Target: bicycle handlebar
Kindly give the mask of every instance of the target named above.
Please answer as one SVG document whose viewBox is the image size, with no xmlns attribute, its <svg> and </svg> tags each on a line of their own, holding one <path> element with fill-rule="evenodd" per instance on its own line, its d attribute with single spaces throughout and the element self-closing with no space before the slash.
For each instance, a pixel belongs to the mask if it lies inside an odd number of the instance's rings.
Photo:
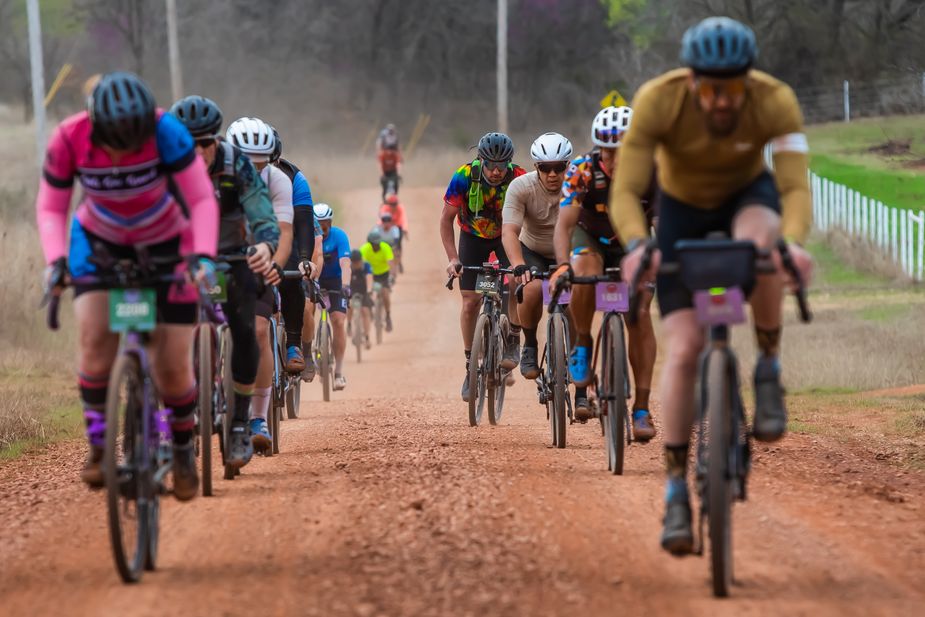
<svg viewBox="0 0 925 617">
<path fill-rule="evenodd" d="M 482 272 L 486 274 L 498 275 L 503 274 L 514 274 L 513 269 L 496 267 L 491 264 L 484 264 L 481 266 L 465 266 L 461 265 L 456 268 L 457 275 L 449 277 L 445 285 L 448 290 L 453 290 L 454 286 L 454 280 L 458 278 L 458 273 L 469 271 Z"/>
</svg>

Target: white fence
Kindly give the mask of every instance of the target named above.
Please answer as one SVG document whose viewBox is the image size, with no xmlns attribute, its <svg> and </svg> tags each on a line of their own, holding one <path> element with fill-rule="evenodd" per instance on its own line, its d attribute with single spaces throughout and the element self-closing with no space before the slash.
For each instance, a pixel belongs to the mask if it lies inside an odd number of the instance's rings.
<svg viewBox="0 0 925 617">
<path fill-rule="evenodd" d="M 849 236 L 867 241 L 900 267 L 905 274 L 916 281 L 922 281 L 925 262 L 925 211 L 914 212 L 886 205 L 845 186 L 809 172 L 815 227 L 824 232 L 837 229 L 843 231 Z"/>
</svg>

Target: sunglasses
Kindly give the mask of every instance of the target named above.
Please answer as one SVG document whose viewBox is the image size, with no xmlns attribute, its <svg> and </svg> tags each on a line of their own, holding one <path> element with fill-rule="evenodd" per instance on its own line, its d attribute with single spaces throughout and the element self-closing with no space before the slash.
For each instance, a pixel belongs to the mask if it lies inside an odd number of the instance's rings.
<svg viewBox="0 0 925 617">
<path fill-rule="evenodd" d="M 201 148 L 205 149 L 215 144 L 215 138 L 203 138 L 195 140 L 195 146 Z"/>
<path fill-rule="evenodd" d="M 566 170 L 568 163 L 566 162 L 545 162 L 541 163 L 537 163 L 536 167 L 539 172 L 546 174 L 554 173 L 561 174 Z"/>
<path fill-rule="evenodd" d="M 509 165 L 509 161 L 495 161 L 483 160 L 482 163 L 486 170 L 491 171 L 495 171 L 506 170 L 508 165 Z"/>
<path fill-rule="evenodd" d="M 695 81 L 695 86 L 697 94 L 701 99 L 714 100 L 725 95 L 731 99 L 736 100 L 744 96 L 746 88 L 746 80 L 743 78 L 719 79 L 708 79 L 700 78 Z"/>
</svg>

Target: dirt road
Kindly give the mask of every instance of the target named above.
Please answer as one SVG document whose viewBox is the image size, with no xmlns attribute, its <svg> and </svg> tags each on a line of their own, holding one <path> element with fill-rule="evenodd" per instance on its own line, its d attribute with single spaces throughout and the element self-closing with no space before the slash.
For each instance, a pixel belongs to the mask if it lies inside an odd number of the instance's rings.
<svg viewBox="0 0 925 617">
<path fill-rule="evenodd" d="M 0 466 L 0 615 L 615 615 L 906 615 L 921 614 L 925 595 L 925 476 L 890 466 L 866 453 L 811 434 L 793 435 L 778 445 L 758 448 L 750 502 L 735 507 L 736 586 L 729 601 L 710 598 L 707 559 L 674 559 L 658 549 L 662 497 L 661 444 L 629 448 L 625 477 L 607 475 L 598 425 L 572 426 L 568 450 L 549 449 L 545 412 L 535 401 L 534 387 L 521 379 L 509 393 L 502 426 L 469 428 L 459 393 L 463 364 L 458 328 L 458 295 L 442 289 L 444 261 L 435 232 L 441 194 L 437 189 L 407 189 L 412 236 L 395 299 L 395 332 L 359 366 L 347 360 L 348 389 L 324 405 L 317 383 L 305 391 L 302 419 L 283 423 L 282 455 L 253 461 L 233 483 L 219 481 L 215 497 L 181 505 L 167 499 L 162 521 L 161 569 L 132 587 L 120 583 L 111 563 L 102 494 L 88 492 L 76 479 L 84 445 L 72 441 Z M 342 219 L 356 242 L 373 222 L 377 192 L 359 191 L 341 196 Z"/>
</svg>

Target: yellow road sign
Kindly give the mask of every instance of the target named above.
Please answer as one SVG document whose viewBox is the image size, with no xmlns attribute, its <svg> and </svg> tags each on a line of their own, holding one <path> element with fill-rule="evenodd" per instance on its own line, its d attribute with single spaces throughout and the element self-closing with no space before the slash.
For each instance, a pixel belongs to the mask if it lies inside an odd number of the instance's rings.
<svg viewBox="0 0 925 617">
<path fill-rule="evenodd" d="M 616 107 L 625 106 L 628 104 L 625 98 L 615 89 L 607 94 L 600 102 L 601 108 L 612 106 Z"/>
</svg>

